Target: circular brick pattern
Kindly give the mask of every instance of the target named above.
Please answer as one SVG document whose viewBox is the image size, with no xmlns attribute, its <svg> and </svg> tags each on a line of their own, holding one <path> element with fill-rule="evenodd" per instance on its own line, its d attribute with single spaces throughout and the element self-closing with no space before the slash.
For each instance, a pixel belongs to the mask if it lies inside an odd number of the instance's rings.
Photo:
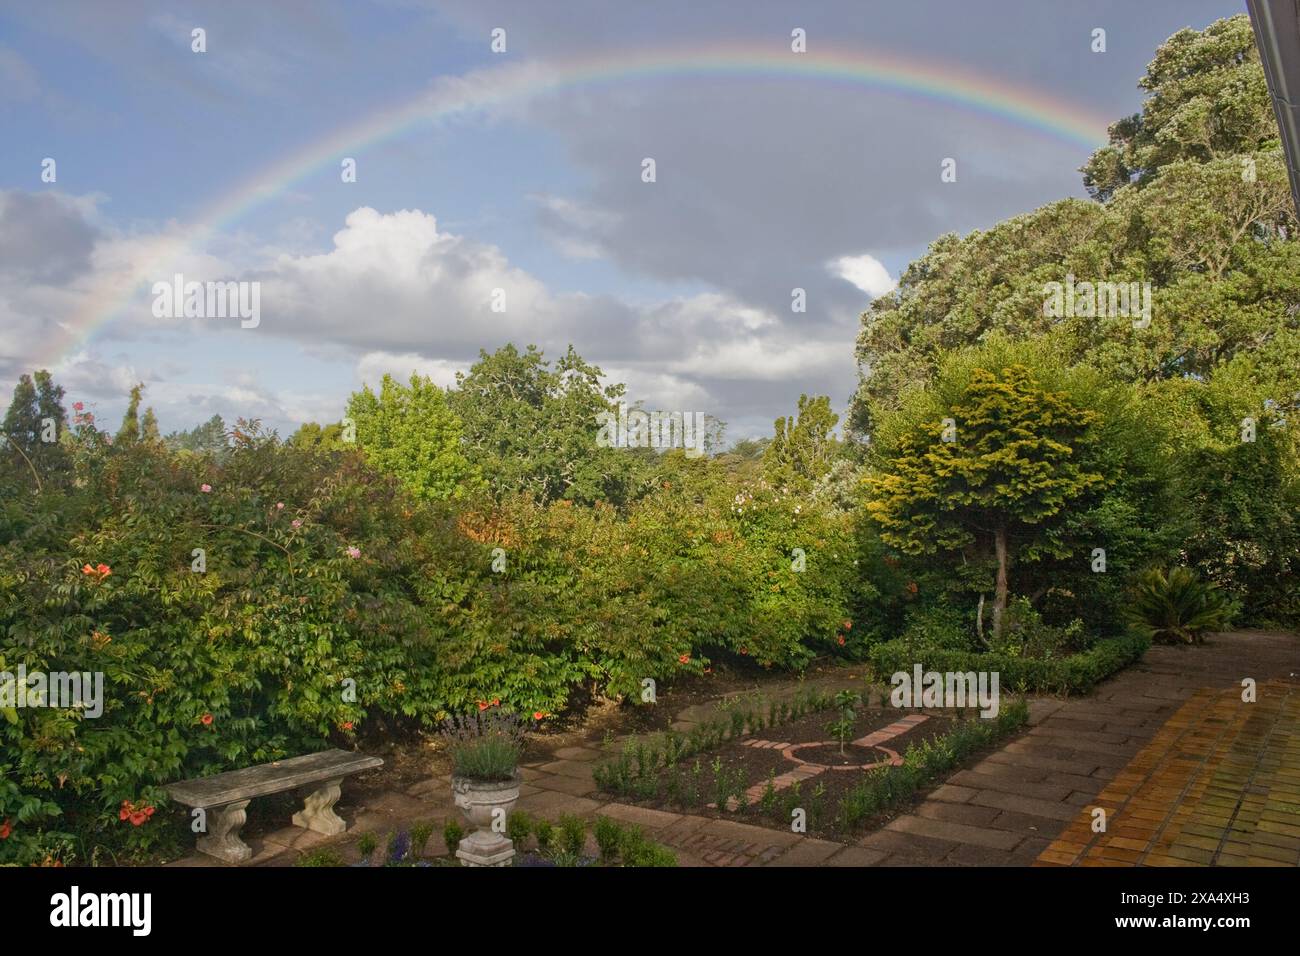
<svg viewBox="0 0 1300 956">
<path fill-rule="evenodd" d="M 818 741 L 805 743 L 792 744 L 782 748 L 781 753 L 788 759 L 796 763 L 809 767 L 824 769 L 847 771 L 869 770 L 884 766 L 900 766 L 903 760 L 897 752 L 877 744 L 871 745 L 872 749 L 878 750 L 888 755 L 886 759 L 868 763 L 841 765 L 828 765 L 806 760 L 796 755 L 797 751 L 807 748 L 834 746 L 838 745 L 838 741 Z"/>
</svg>

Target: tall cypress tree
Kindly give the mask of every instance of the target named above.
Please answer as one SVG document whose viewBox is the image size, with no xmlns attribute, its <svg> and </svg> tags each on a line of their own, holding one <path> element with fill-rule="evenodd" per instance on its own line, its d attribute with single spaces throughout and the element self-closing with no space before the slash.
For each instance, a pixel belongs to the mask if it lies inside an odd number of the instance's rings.
<svg viewBox="0 0 1300 956">
<path fill-rule="evenodd" d="M 138 414 L 144 385 L 140 383 L 132 387 L 130 394 L 130 401 L 118 432 L 114 439 L 114 445 L 133 444 L 140 440 L 141 430 Z"/>
</svg>

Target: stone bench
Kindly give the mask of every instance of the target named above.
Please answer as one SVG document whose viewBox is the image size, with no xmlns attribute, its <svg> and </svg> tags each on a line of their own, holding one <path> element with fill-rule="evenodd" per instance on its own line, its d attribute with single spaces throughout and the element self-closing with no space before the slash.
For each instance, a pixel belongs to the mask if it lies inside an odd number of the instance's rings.
<svg viewBox="0 0 1300 956">
<path fill-rule="evenodd" d="M 229 863 L 240 863 L 252 857 L 252 850 L 239 839 L 239 831 L 246 819 L 246 809 L 251 798 L 298 789 L 304 800 L 304 808 L 291 817 L 294 825 L 327 835 L 335 835 L 346 831 L 346 823 L 332 811 L 340 796 L 342 780 L 349 775 L 381 766 L 382 758 L 333 749 L 172 784 L 165 788 L 174 801 L 205 812 L 205 831 L 195 844 L 199 851 Z"/>
</svg>

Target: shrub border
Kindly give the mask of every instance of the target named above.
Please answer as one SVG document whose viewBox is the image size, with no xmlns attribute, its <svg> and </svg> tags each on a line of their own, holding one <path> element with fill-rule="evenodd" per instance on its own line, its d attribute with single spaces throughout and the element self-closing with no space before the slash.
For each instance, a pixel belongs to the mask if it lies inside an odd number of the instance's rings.
<svg viewBox="0 0 1300 956">
<path fill-rule="evenodd" d="M 875 645 L 869 652 L 868 665 L 874 678 L 887 684 L 891 675 L 900 671 L 911 672 L 918 662 L 927 670 L 946 672 L 999 672 L 1001 688 L 1018 693 L 1041 693 L 1058 694 L 1087 693 L 1103 680 L 1140 659 L 1151 646 L 1149 639 L 1134 632 L 1100 640 L 1087 651 L 1061 658 L 1039 660 L 1019 658 L 1001 653 L 935 649 L 914 650 L 901 638 Z"/>
</svg>

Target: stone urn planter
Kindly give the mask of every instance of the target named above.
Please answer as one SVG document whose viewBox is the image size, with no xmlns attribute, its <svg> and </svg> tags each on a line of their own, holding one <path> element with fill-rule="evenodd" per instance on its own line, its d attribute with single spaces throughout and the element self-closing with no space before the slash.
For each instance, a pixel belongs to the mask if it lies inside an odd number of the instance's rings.
<svg viewBox="0 0 1300 956">
<path fill-rule="evenodd" d="M 512 779 L 505 781 L 486 781 L 465 777 L 452 777 L 453 801 L 473 829 L 459 844 L 456 855 L 465 866 L 509 866 L 515 854 L 513 844 L 504 831 L 506 819 L 520 797 L 521 776 L 516 772 Z"/>
</svg>

